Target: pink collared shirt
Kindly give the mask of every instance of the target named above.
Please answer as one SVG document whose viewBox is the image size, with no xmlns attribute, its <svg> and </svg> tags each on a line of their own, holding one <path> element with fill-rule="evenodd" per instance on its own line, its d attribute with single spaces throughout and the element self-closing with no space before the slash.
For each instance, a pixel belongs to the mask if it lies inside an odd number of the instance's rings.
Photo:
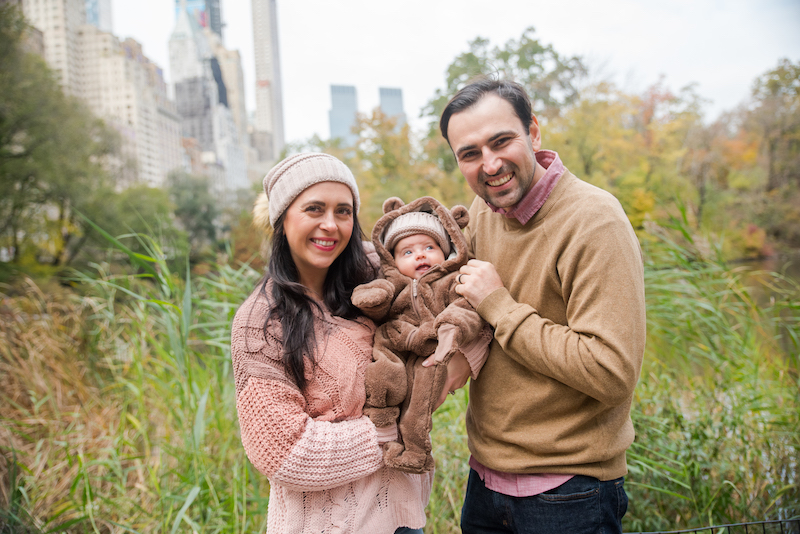
<svg viewBox="0 0 800 534">
<path fill-rule="evenodd" d="M 564 173 L 566 169 L 556 152 L 549 150 L 541 150 L 535 153 L 537 162 L 546 169 L 545 174 L 517 204 L 510 208 L 498 208 L 487 202 L 487 204 L 493 212 L 502 214 L 509 218 L 514 217 L 523 225 L 529 221 L 543 205 L 549 196 L 559 179 Z"/>
<path fill-rule="evenodd" d="M 575 475 L 547 474 L 516 474 L 497 471 L 483 465 L 470 455 L 469 462 L 470 467 L 476 471 L 488 489 L 506 495 L 517 497 L 527 497 L 537 495 L 555 488 L 570 480 Z M 545 174 L 518 203 L 509 209 L 498 208 L 486 202 L 492 211 L 510 218 L 516 218 L 523 226 L 533 217 L 544 204 L 560 178 L 566 170 L 557 153 L 549 150 L 540 150 L 535 155 L 538 163 L 546 169 Z"/>
<path fill-rule="evenodd" d="M 497 471 L 484 466 L 471 455 L 469 461 L 470 467 L 476 471 L 487 488 L 501 494 L 517 497 L 525 497 L 534 496 L 558 487 L 571 479 L 575 475 L 549 474 L 545 473 L 539 474 L 516 474 Z"/>
</svg>

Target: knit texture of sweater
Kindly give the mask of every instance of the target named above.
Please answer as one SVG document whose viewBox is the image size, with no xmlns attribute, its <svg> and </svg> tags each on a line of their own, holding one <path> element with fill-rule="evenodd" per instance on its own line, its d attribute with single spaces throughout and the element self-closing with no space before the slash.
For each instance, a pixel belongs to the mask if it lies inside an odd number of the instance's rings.
<svg viewBox="0 0 800 534">
<path fill-rule="evenodd" d="M 375 425 L 361 412 L 365 401 L 364 371 L 371 358 L 374 324 L 367 319 L 348 320 L 333 316 L 326 311 L 315 316 L 316 365 L 306 365 L 307 387 L 301 392 L 281 362 L 282 348 L 280 323 L 270 324 L 266 336 L 263 328 L 268 312 L 271 287 L 268 283 L 265 294 L 257 289 L 238 310 L 232 325 L 231 348 L 237 399 L 237 409 L 243 446 L 250 461 L 270 482 L 267 534 L 290 533 L 393 533 L 400 525 L 420 529 L 425 523 L 425 509 L 430 495 L 433 473 L 413 476 L 384 467 Z"/>
<path fill-rule="evenodd" d="M 633 392 L 641 370 L 646 331 L 643 265 L 639 242 L 619 202 L 611 194 L 580 180 L 566 171 L 540 210 L 524 226 L 518 220 L 495 213 L 478 197 L 471 206 L 466 236 L 473 257 L 493 263 L 504 285 L 487 296 L 478 306 L 477 312 L 494 327 L 496 337 L 478 380 L 472 380 L 466 421 L 471 453 L 480 463 L 494 470 L 511 473 L 548 473 L 592 476 L 607 481 L 627 473 L 625 452 L 635 437 L 630 415 Z"/>
</svg>

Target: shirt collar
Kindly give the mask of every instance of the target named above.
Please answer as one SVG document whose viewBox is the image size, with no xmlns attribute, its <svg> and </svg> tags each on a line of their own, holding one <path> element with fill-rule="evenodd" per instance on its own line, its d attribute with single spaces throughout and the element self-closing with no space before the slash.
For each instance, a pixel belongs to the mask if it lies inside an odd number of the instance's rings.
<svg viewBox="0 0 800 534">
<path fill-rule="evenodd" d="M 542 207 L 560 178 L 566 170 L 557 152 L 549 150 L 541 150 L 535 153 L 536 161 L 547 170 L 542 177 L 518 203 L 510 208 L 498 208 L 487 202 L 487 204 L 493 212 L 502 214 L 509 218 L 515 218 L 524 226 L 538 211 Z"/>
</svg>

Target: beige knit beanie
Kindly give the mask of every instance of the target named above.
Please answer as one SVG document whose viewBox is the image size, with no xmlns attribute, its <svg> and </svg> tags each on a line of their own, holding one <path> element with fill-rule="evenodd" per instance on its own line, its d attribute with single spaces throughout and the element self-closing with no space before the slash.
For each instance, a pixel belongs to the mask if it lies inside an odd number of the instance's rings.
<svg viewBox="0 0 800 534">
<path fill-rule="evenodd" d="M 346 184 L 351 190 L 353 195 L 354 209 L 357 213 L 361 202 L 355 178 L 349 168 L 342 162 L 333 156 L 323 153 L 300 153 L 284 159 L 272 168 L 265 176 L 263 182 L 264 189 L 269 201 L 269 214 L 270 224 L 274 227 L 277 220 L 294 200 L 298 196 L 307 188 L 318 183 L 331 181 Z"/>
<path fill-rule="evenodd" d="M 410 212 L 399 216 L 392 221 L 388 226 L 384 234 L 383 242 L 388 251 L 392 252 L 397 242 L 406 237 L 417 234 L 424 234 L 429 236 L 435 240 L 441 248 L 446 258 L 450 252 L 450 240 L 444 227 L 437 216 L 426 212 Z"/>
</svg>

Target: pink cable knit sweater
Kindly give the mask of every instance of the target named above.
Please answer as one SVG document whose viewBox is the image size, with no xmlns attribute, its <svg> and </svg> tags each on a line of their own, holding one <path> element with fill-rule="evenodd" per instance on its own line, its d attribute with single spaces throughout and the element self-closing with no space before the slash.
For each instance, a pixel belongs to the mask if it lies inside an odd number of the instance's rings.
<svg viewBox="0 0 800 534">
<path fill-rule="evenodd" d="M 238 310 L 233 322 L 231 339 L 239 421 L 243 446 L 252 464 L 270 480 L 267 533 L 359 533 L 392 534 L 400 525 L 418 529 L 425 525 L 425 510 L 430 494 L 433 472 L 422 475 L 407 474 L 384 467 L 375 425 L 361 412 L 365 401 L 364 369 L 371 359 L 374 324 L 367 319 L 347 320 L 326 313 L 318 315 L 315 330 L 318 347 L 316 368 L 306 367 L 308 385 L 304 391 L 299 390 L 281 363 L 282 344 L 279 324 L 271 324 L 268 335 L 264 335 L 263 326 L 269 305 L 266 297 L 257 289 Z"/>
</svg>

